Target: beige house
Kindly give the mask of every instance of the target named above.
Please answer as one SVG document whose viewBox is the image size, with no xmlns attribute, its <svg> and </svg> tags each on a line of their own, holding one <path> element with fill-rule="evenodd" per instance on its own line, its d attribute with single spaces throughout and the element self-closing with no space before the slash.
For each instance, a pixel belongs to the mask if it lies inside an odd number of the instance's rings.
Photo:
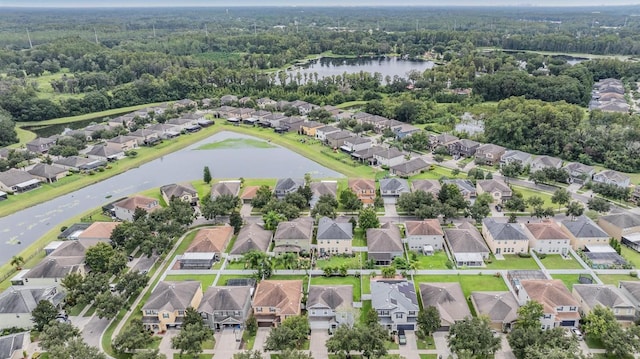
<svg viewBox="0 0 640 359">
<path fill-rule="evenodd" d="M 520 223 L 512 223 L 498 222 L 492 218 L 485 218 L 482 223 L 482 234 L 488 246 L 495 255 L 528 253 L 529 247 L 529 237 Z"/>
<path fill-rule="evenodd" d="M 82 239 L 97 240 L 106 241 L 110 240 L 112 232 L 116 227 L 120 225 L 120 222 L 94 222 L 78 235 L 76 239 Z"/>
<path fill-rule="evenodd" d="M 337 222 L 327 217 L 323 217 L 319 220 L 317 232 L 317 248 L 320 256 L 338 254 L 343 254 L 352 255 L 353 224 L 349 222 Z"/>
<path fill-rule="evenodd" d="M 636 309 L 634 305 L 619 289 L 612 285 L 586 284 L 573 284 L 572 296 L 580 303 L 580 311 L 583 316 L 588 315 L 596 306 L 600 306 L 611 309 L 617 320 L 629 325 L 636 319 Z"/>
<path fill-rule="evenodd" d="M 459 282 L 444 282 L 442 283 L 420 283 L 419 287 L 423 305 L 423 309 L 432 306 L 436 308 L 440 315 L 440 327 L 447 329 L 452 325 L 469 317 L 471 317 L 471 313 Z"/>
<path fill-rule="evenodd" d="M 474 309 L 477 314 L 486 316 L 490 319 L 491 327 L 502 332 L 506 332 L 512 328 L 518 317 L 517 312 L 520 306 L 514 295 L 510 291 L 502 292 L 485 292 L 479 291 L 471 293 L 470 300 Z"/>
<path fill-rule="evenodd" d="M 27 172 L 44 183 L 54 183 L 68 175 L 69 171 L 67 169 L 53 165 L 49 165 L 44 163 L 38 163 L 31 169 Z"/>
<path fill-rule="evenodd" d="M 477 195 L 480 195 L 484 193 L 489 193 L 493 199 L 493 203 L 501 203 L 511 198 L 513 193 L 510 187 L 502 180 L 491 179 L 489 180 L 478 180 L 476 184 Z"/>
<path fill-rule="evenodd" d="M 405 221 L 406 235 L 406 242 L 409 250 L 421 252 L 425 253 L 443 250 L 444 248 L 444 234 L 442 228 L 438 219 L 427 219 L 420 221 Z"/>
<path fill-rule="evenodd" d="M 538 223 L 529 223 L 525 224 L 525 227 L 528 232 L 530 239 L 530 247 L 538 253 L 567 255 L 569 253 L 570 245 L 570 238 L 560 227 L 554 220 L 549 219 Z"/>
<path fill-rule="evenodd" d="M 148 213 L 150 213 L 160 208 L 158 200 L 144 196 L 140 196 L 136 195 L 122 200 L 117 202 L 113 204 L 113 209 L 115 217 L 121 220 L 132 221 L 136 209 L 140 208 L 144 210 Z"/>
<path fill-rule="evenodd" d="M 301 315 L 301 301 L 303 293 L 303 287 L 302 280 L 263 280 L 257 286 L 253 301 L 253 312 L 259 327 L 266 327 L 277 326 L 288 317 L 297 316 Z"/>
<path fill-rule="evenodd" d="M 241 182 L 238 180 L 233 180 L 231 181 L 221 181 L 213 185 L 211 189 L 211 199 L 214 199 L 222 195 L 228 195 L 238 197 L 240 193 L 241 186 Z"/>
<path fill-rule="evenodd" d="M 127 151 L 138 148 L 138 143 L 139 137 L 121 135 L 108 140 L 106 141 L 109 143 L 119 145 L 122 151 Z"/>
<path fill-rule="evenodd" d="M 542 329 L 548 329 L 558 327 L 574 327 L 578 325 L 580 319 L 580 315 L 578 311 L 579 303 L 575 299 L 561 280 L 540 280 L 536 279 L 534 280 L 522 280 L 516 289 L 518 292 L 518 300 L 520 304 L 524 304 L 530 300 L 534 300 L 543 305 L 543 311 L 544 315 L 541 319 Z"/>
<path fill-rule="evenodd" d="M 620 241 L 623 237 L 631 234 L 640 232 L 640 215 L 624 212 L 626 213 L 620 213 L 602 216 L 598 219 L 598 225 L 610 236 Z"/>
<path fill-rule="evenodd" d="M 199 197 L 197 192 L 193 186 L 188 183 L 183 184 L 171 184 L 163 186 L 160 189 L 161 194 L 166 203 L 169 204 L 172 198 L 180 199 L 181 201 L 189 203 L 193 206 L 198 205 L 199 201 Z"/>
<path fill-rule="evenodd" d="M 274 245 L 273 252 L 280 253 L 292 252 L 296 253 L 309 252 L 311 248 L 311 243 L 313 235 L 314 225 L 313 219 L 309 217 L 302 217 L 291 221 L 280 222 L 273 237 Z"/>
<path fill-rule="evenodd" d="M 594 222 L 589 218 L 585 216 L 580 216 L 574 220 L 568 219 L 561 221 L 561 229 L 569 236 L 571 245 L 574 250 L 583 249 L 587 246 L 596 245 L 608 245 L 610 236 L 605 232 Z"/>
<path fill-rule="evenodd" d="M 376 195 L 376 185 L 374 180 L 368 179 L 349 179 L 348 184 L 349 188 L 355 192 L 358 197 L 365 206 L 373 206 Z"/>
<path fill-rule="evenodd" d="M 154 332 L 163 332 L 170 328 L 180 328 L 187 307 L 198 308 L 203 297 L 201 285 L 200 281 L 192 281 L 172 282 L 160 281 L 142 308 L 143 317 L 142 320 L 145 328 Z"/>
<path fill-rule="evenodd" d="M 476 149 L 475 156 L 476 162 L 487 165 L 492 166 L 498 163 L 504 154 L 506 150 L 504 147 L 498 145 L 492 144 L 485 144 L 480 146 Z"/>
</svg>

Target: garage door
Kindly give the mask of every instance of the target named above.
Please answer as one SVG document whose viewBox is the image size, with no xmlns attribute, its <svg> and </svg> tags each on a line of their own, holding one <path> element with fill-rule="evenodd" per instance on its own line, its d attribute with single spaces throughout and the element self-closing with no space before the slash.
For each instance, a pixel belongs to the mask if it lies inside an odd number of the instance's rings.
<svg viewBox="0 0 640 359">
<path fill-rule="evenodd" d="M 562 321 L 560 324 L 560 326 L 565 327 L 571 327 L 575 326 L 575 321 L 573 320 L 569 321 Z"/>
<path fill-rule="evenodd" d="M 385 196 L 384 198 L 383 196 L 383 203 L 386 204 L 396 204 L 397 200 L 397 198 L 395 197 L 389 197 Z"/>
<path fill-rule="evenodd" d="M 414 329 L 414 325 L 412 324 L 406 324 L 402 325 L 397 325 L 397 329 L 400 330 L 413 331 Z"/>
<path fill-rule="evenodd" d="M 258 327 L 270 327 L 274 324 L 271 322 L 258 322 Z"/>
</svg>

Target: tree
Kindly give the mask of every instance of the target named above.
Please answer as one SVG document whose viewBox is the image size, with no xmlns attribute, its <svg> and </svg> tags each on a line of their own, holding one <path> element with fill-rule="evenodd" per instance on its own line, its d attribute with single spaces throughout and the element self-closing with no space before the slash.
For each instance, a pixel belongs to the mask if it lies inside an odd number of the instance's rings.
<svg viewBox="0 0 640 359">
<path fill-rule="evenodd" d="M 307 353 L 303 351 L 299 350 L 286 349 L 282 351 L 281 351 L 279 355 L 279 359 L 313 359 L 311 353 Z"/>
<path fill-rule="evenodd" d="M 440 327 L 441 320 L 439 312 L 434 306 L 428 306 L 423 310 L 418 313 L 417 322 L 419 329 L 417 334 L 423 338 L 428 337 Z"/>
<path fill-rule="evenodd" d="M 23 257 L 21 256 L 13 256 L 10 262 L 10 265 L 14 267 L 15 267 L 16 270 L 21 270 L 22 268 L 22 266 L 25 262 Z"/>
<path fill-rule="evenodd" d="M 211 199 L 211 195 L 206 196 L 202 201 L 201 210 L 203 216 L 208 219 L 215 219 L 219 216 L 228 215 L 235 209 L 239 206 L 241 200 L 237 197 L 229 194 L 218 195 L 215 199 Z"/>
<path fill-rule="evenodd" d="M 576 201 L 571 201 L 567 206 L 565 213 L 566 216 L 570 216 L 571 218 L 575 218 L 581 216 L 584 212 L 584 207 L 580 202 Z"/>
<path fill-rule="evenodd" d="M 149 278 L 147 275 L 140 272 L 136 270 L 132 270 L 127 272 L 122 275 L 120 279 L 116 285 L 116 290 L 125 298 L 130 298 L 138 295 L 143 288 L 147 285 Z"/>
<path fill-rule="evenodd" d="M 118 353 L 122 354 L 131 352 L 137 349 L 143 349 L 153 341 L 152 333 L 145 329 L 141 320 L 136 318 L 131 321 L 114 339 L 112 345 L 113 349 Z"/>
<path fill-rule="evenodd" d="M 538 301 L 530 300 L 525 304 L 518 309 L 518 318 L 515 324 L 519 327 L 526 328 L 540 328 L 540 318 L 544 315 L 544 310 L 543 306 Z"/>
<path fill-rule="evenodd" d="M 634 325 L 627 329 L 623 329 L 610 308 L 599 306 L 595 306 L 584 319 L 584 323 L 582 327 L 589 338 L 600 339 L 608 355 L 618 358 L 628 358 L 635 352 L 640 349 L 640 337 L 637 336 L 638 332 L 638 328 Z"/>
<path fill-rule="evenodd" d="M 97 295 L 94 300 L 94 305 L 96 309 L 96 313 L 100 319 L 105 318 L 109 319 L 113 319 L 123 307 L 125 303 L 124 299 L 119 295 L 113 295 L 110 291 L 106 291 Z"/>
<path fill-rule="evenodd" d="M 285 215 L 280 214 L 275 211 L 270 211 L 263 215 L 263 220 L 265 229 L 268 230 L 275 230 L 280 222 L 285 221 L 286 219 Z"/>
<path fill-rule="evenodd" d="M 467 206 L 467 202 L 461 192 L 457 185 L 453 184 L 449 184 L 445 183 L 441 187 L 440 191 L 438 193 L 438 200 L 443 204 L 447 204 L 451 206 L 457 210 L 464 210 Z"/>
<path fill-rule="evenodd" d="M 345 325 L 340 325 L 330 338 L 326 342 L 327 351 L 341 357 L 350 357 L 350 352 L 360 350 L 360 334 L 357 328 Z"/>
<path fill-rule="evenodd" d="M 558 204 L 558 209 L 560 209 L 562 205 L 567 204 L 570 202 L 571 198 L 571 193 L 567 190 L 563 188 L 558 188 L 553 194 L 552 199 L 551 197 L 551 202 L 555 204 Z"/>
<path fill-rule="evenodd" d="M 41 347 L 46 350 L 49 350 L 57 346 L 64 346 L 67 341 L 80 336 L 80 331 L 73 325 L 67 322 L 63 323 L 56 321 L 52 321 L 47 325 L 45 326 L 39 337 Z"/>
<path fill-rule="evenodd" d="M 83 282 L 84 282 L 84 278 L 81 274 L 77 273 L 68 273 L 61 281 L 62 287 L 66 289 L 66 294 L 65 301 L 67 304 L 72 306 L 75 305 L 80 295 Z"/>
<path fill-rule="evenodd" d="M 472 204 L 469 208 L 469 215 L 477 222 L 475 223 L 479 223 L 491 213 L 491 211 L 488 204 L 483 203 L 482 201 L 476 200 L 473 205 Z"/>
<path fill-rule="evenodd" d="M 510 211 L 520 212 L 524 212 L 526 209 L 526 204 L 520 192 L 515 192 L 514 190 L 514 193 L 512 197 L 506 201 L 505 202 L 505 208 Z"/>
<path fill-rule="evenodd" d="M 109 290 L 109 275 L 102 273 L 96 273 L 92 272 L 86 275 L 82 283 L 78 297 L 78 301 L 84 303 L 89 303 L 95 299 L 99 294 Z"/>
<path fill-rule="evenodd" d="M 386 341 L 388 338 L 388 333 L 386 329 L 376 321 L 376 322 L 364 327 L 360 327 L 360 350 L 365 358 L 379 358 L 387 354 L 387 350 L 385 346 Z"/>
<path fill-rule="evenodd" d="M 72 339 L 64 345 L 56 346 L 53 347 L 48 350 L 50 358 L 63 359 L 106 359 L 105 354 L 99 351 L 98 348 L 87 345 L 81 338 L 77 337 Z"/>
<path fill-rule="evenodd" d="M 166 359 L 166 355 L 159 353 L 159 349 L 153 349 L 155 350 L 140 351 L 135 353 L 132 357 L 132 359 Z"/>
<path fill-rule="evenodd" d="M 501 348 L 501 341 L 499 337 L 494 336 L 491 330 L 489 318 L 482 316 L 480 317 L 466 318 L 453 324 L 450 328 L 447 338 L 450 350 L 456 354 L 467 351 L 475 358 L 487 358 L 492 357 L 495 352 Z"/>
<path fill-rule="evenodd" d="M 375 326 L 379 323 L 379 319 L 378 314 L 376 310 L 372 308 L 370 308 L 365 314 L 365 321 L 364 321 L 367 327 Z"/>
<path fill-rule="evenodd" d="M 375 209 L 371 208 L 364 208 L 359 213 L 359 226 L 365 231 L 370 228 L 378 228 L 380 225 L 380 223 L 376 213 Z"/>
<path fill-rule="evenodd" d="M 293 316 L 285 319 L 280 326 L 272 329 L 265 343 L 264 349 L 272 351 L 275 350 L 296 349 L 300 348 L 307 338 L 310 329 L 308 319 L 303 316 Z"/>
<path fill-rule="evenodd" d="M 5 147 L 11 144 L 16 143 L 19 141 L 15 128 L 15 124 L 12 119 L 11 115 L 6 111 L 0 108 L 0 147 Z"/>
<path fill-rule="evenodd" d="M 532 207 L 542 207 L 544 204 L 544 200 L 539 196 L 534 196 L 536 195 L 529 197 L 526 201 L 527 204 Z"/>
<path fill-rule="evenodd" d="M 256 208 L 261 208 L 267 204 L 273 198 L 273 194 L 269 186 L 265 185 L 261 185 L 258 189 L 255 196 L 252 201 L 252 206 Z"/>
<path fill-rule="evenodd" d="M 210 170 L 208 166 L 205 166 L 203 170 L 203 180 L 206 184 L 210 184 L 212 180 L 212 176 Z"/>
<path fill-rule="evenodd" d="M 230 225 L 234 228 L 234 234 L 238 234 L 241 229 L 243 224 L 243 220 L 242 217 L 239 212 L 234 210 L 230 215 L 229 218 Z"/>
<path fill-rule="evenodd" d="M 121 250 L 115 250 L 113 255 L 110 258 L 108 264 L 108 273 L 115 275 L 119 275 L 125 268 L 128 260 L 126 254 Z"/>
<path fill-rule="evenodd" d="M 259 350 L 255 350 L 253 351 L 245 351 L 240 353 L 236 353 L 233 355 L 233 359 L 262 359 L 262 354 Z"/>
<path fill-rule="evenodd" d="M 587 203 L 587 207 L 591 210 L 601 213 L 609 212 L 610 208 L 610 203 L 606 200 L 602 198 L 598 197 L 595 197 L 590 199 Z"/>
<path fill-rule="evenodd" d="M 40 300 L 32 312 L 32 319 L 34 322 L 34 328 L 39 331 L 42 331 L 44 327 L 50 323 L 51 321 L 55 320 L 58 314 L 58 311 L 55 307 L 50 301 L 46 300 Z"/>
<path fill-rule="evenodd" d="M 357 211 L 363 208 L 363 204 L 355 192 L 351 188 L 347 188 L 340 193 L 340 202 L 346 211 Z"/>
<path fill-rule="evenodd" d="M 392 266 L 388 266 L 381 269 L 381 273 L 383 278 L 392 278 L 396 276 L 396 268 Z"/>
<path fill-rule="evenodd" d="M 523 170 L 522 164 L 518 162 L 512 162 L 501 166 L 500 171 L 507 181 L 507 183 L 509 178 L 515 178 L 522 174 Z"/>
<path fill-rule="evenodd" d="M 312 216 L 325 216 L 331 218 L 335 218 L 337 214 L 336 213 L 339 204 L 335 197 L 329 194 L 325 194 L 320 196 L 313 209 L 311 213 Z"/>
<path fill-rule="evenodd" d="M 100 242 L 95 245 L 87 249 L 85 256 L 85 261 L 88 266 L 95 272 L 106 273 L 109 271 L 109 262 L 112 256 L 114 256 L 115 251 L 113 247 L 109 244 L 105 242 Z"/>
<path fill-rule="evenodd" d="M 178 335 L 171 339 L 172 348 L 180 351 L 180 355 L 184 354 L 196 356 L 202 352 L 202 343 L 207 340 L 213 337 L 213 334 L 209 328 L 201 324 L 195 324 L 191 323 L 183 326 Z"/>
<path fill-rule="evenodd" d="M 594 308 L 585 316 L 582 328 L 587 336 L 597 339 L 599 339 L 606 333 L 613 330 L 619 325 L 612 311 L 608 308 L 598 306 Z"/>
</svg>

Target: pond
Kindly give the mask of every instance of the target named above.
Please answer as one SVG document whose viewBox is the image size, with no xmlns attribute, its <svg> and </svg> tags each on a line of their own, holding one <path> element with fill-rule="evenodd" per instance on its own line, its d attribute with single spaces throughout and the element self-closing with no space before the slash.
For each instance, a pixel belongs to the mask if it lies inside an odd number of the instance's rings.
<svg viewBox="0 0 640 359">
<path fill-rule="evenodd" d="M 0 264 L 5 262 L 42 236 L 52 228 L 69 219 L 122 197 L 168 184 L 202 179 L 203 167 L 208 165 L 214 178 L 260 178 L 303 177 L 305 173 L 311 173 L 313 178 L 341 178 L 341 174 L 318 164 L 290 150 L 271 144 L 267 146 L 257 144 L 257 140 L 266 144 L 263 140 L 231 132 L 221 132 L 195 144 L 103 181 L 4 217 L 0 218 L 0 231 L 3 239 L 0 243 Z M 220 146 L 208 145 L 214 142 L 223 142 Z M 239 146 L 243 142 L 247 146 Z"/>
<path fill-rule="evenodd" d="M 324 57 L 319 59 L 310 61 L 304 64 L 295 66 L 286 71 L 290 78 L 297 78 L 299 72 L 301 76 L 301 83 L 307 82 L 304 79 L 315 79 L 317 73 L 318 79 L 346 73 L 357 73 L 361 72 L 374 73 L 380 73 L 383 80 L 387 76 L 392 77 L 397 76 L 406 78 L 408 72 L 413 70 L 424 71 L 435 66 L 434 62 L 430 61 L 405 60 L 397 57 L 335 58 Z"/>
<path fill-rule="evenodd" d="M 108 119 L 117 117 L 117 115 L 112 116 L 95 118 L 84 120 L 76 121 L 68 123 L 61 124 L 57 124 L 42 126 L 24 126 L 24 129 L 28 130 L 35 133 L 39 137 L 48 137 L 56 135 L 59 135 L 65 131 L 65 129 L 69 129 L 74 130 L 81 129 L 89 125 L 94 124 L 102 123 L 108 120 Z"/>
</svg>

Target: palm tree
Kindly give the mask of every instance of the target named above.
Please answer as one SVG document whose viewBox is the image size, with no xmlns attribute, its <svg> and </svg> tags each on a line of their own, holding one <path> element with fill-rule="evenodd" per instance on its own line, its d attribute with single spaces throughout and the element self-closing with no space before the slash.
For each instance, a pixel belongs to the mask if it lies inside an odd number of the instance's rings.
<svg viewBox="0 0 640 359">
<path fill-rule="evenodd" d="M 10 265 L 14 266 L 16 269 L 17 270 L 21 270 L 22 268 L 21 266 L 25 263 L 24 258 L 21 256 L 13 256 L 11 262 L 10 260 Z"/>
</svg>

